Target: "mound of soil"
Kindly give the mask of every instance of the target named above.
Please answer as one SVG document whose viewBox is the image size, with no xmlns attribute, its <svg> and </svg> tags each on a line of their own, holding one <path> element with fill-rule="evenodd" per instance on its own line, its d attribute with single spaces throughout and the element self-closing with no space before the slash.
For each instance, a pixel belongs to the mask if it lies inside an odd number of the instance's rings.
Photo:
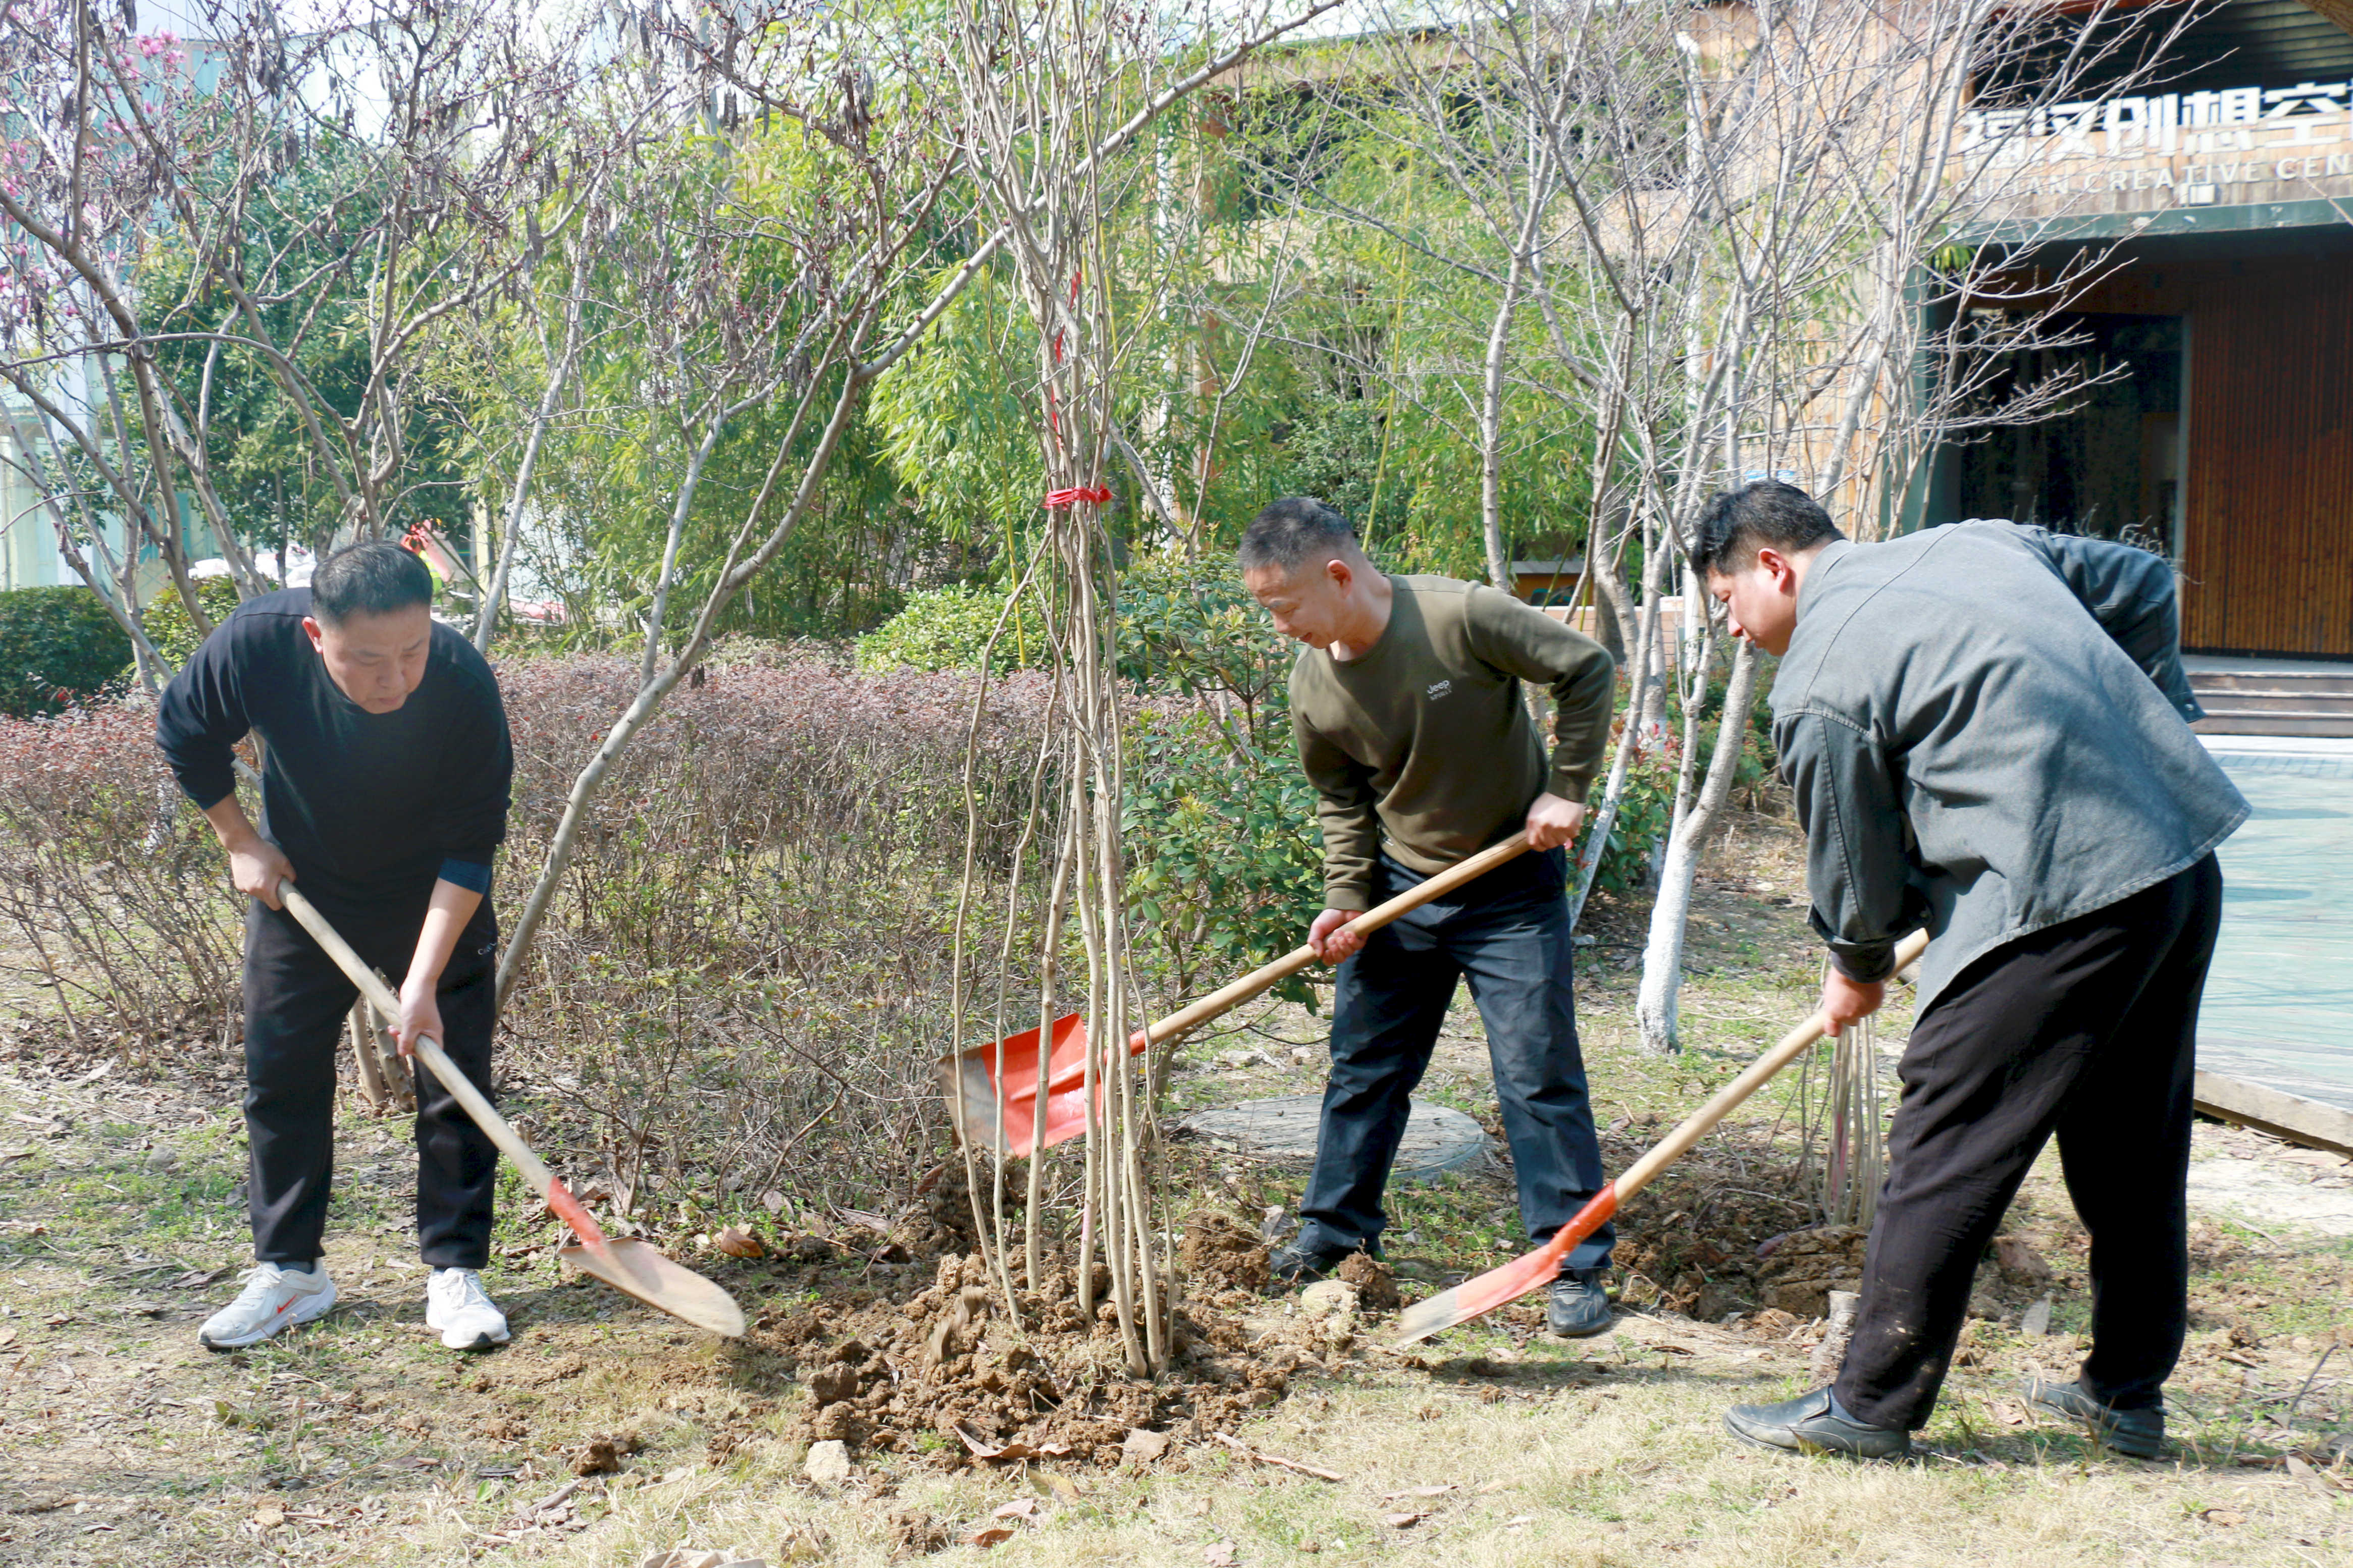
<svg viewBox="0 0 2353 1568">
<path fill-rule="evenodd" d="M 1402 1303 L 1395 1276 L 1388 1264 L 1358 1251 L 1345 1258 L 1337 1271 L 1338 1278 L 1356 1288 L 1359 1304 L 1364 1310 L 1383 1312 L 1397 1310 Z"/>
<path fill-rule="evenodd" d="M 1758 1248 L 1770 1240 L 1810 1225 L 1819 1211 L 1788 1153 L 1735 1131 L 1720 1131 L 1697 1146 L 1624 1206 L 1614 1220 L 1619 1238 L 1614 1258 L 1623 1289 L 1651 1304 L 1708 1321 L 1776 1304 L 1765 1297 L 1775 1286 L 1766 1279 Z M 1645 1152 L 1663 1127 L 1619 1128 L 1602 1138 L 1605 1169 L 1622 1171 Z M 1806 1311 L 1784 1308 L 1800 1317 L 1819 1316 L 1823 1310 L 1819 1294 Z"/>
<path fill-rule="evenodd" d="M 1248 1348 L 1240 1323 L 1194 1306 L 1178 1314 L 1172 1374 L 1155 1384 L 1127 1377 L 1113 1306 L 1103 1299 L 1085 1316 L 1068 1272 L 1049 1275 L 1041 1290 L 1018 1294 L 1019 1328 L 1009 1322 L 977 1253 L 938 1259 L 933 1284 L 900 1300 L 884 1296 L 853 1308 L 818 1304 L 805 1315 L 753 1335 L 806 1390 L 801 1408 L 788 1419 L 785 1435 L 809 1440 L 839 1439 L 852 1449 L 925 1454 L 948 1466 L 994 1458 L 1042 1458 L 1113 1465 L 1130 1456 L 1122 1444 L 1138 1428 L 1190 1439 L 1229 1429 L 1286 1393 L 1292 1372 L 1313 1357 L 1282 1344 Z M 1098 1298 L 1108 1294 L 1108 1269 L 1095 1266 Z M 1233 1258 L 1232 1248 L 1211 1246 L 1210 1256 Z"/>
<path fill-rule="evenodd" d="M 1857 1290 L 1862 1277 L 1867 1232 L 1856 1226 L 1825 1226 L 1788 1233 L 1762 1243 L 1757 1278 L 1760 1303 L 1802 1319 L 1824 1316 L 1828 1310 L 1827 1297 L 1831 1290 Z"/>
<path fill-rule="evenodd" d="M 1269 1281 L 1268 1247 L 1256 1234 L 1232 1216 L 1214 1213 L 1198 1216 L 1190 1223 L 1179 1248 L 1179 1261 L 1194 1291 L 1206 1294 L 1219 1290 L 1234 1290 L 1256 1294 L 1264 1290 Z"/>
</svg>

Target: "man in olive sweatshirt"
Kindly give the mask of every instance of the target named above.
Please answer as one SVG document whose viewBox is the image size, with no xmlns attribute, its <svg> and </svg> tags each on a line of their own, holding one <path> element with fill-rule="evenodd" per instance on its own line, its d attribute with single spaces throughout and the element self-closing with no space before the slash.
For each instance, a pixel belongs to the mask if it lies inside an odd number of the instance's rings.
<svg viewBox="0 0 2353 1568">
<path fill-rule="evenodd" d="M 1271 1273 L 1284 1284 L 1321 1277 L 1358 1248 L 1377 1256 L 1385 1217 L 1380 1200 L 1409 1114 L 1409 1097 L 1427 1066 L 1459 980 L 1467 978 L 1486 1026 L 1491 1061 L 1529 1235 L 1540 1243 L 1571 1217 L 1604 1180 L 1575 1022 L 1566 856 L 1607 744 L 1615 669 L 1599 646 L 1501 590 L 1447 578 L 1385 575 L 1367 560 L 1344 516 L 1311 498 L 1273 502 L 1250 523 L 1238 554 L 1245 583 L 1283 635 L 1306 644 L 1290 677 L 1291 710 L 1303 767 L 1318 790 L 1327 904 L 1308 938 L 1321 958 L 1338 965 L 1331 1040 L 1332 1066 L 1299 1235 L 1271 1259 Z M 1556 1334 L 1598 1334 L 1612 1321 L 1603 1283 L 1615 1233 L 1606 1226 L 1570 1254 L 1552 1290 L 1547 1321 Z M 1357 914 L 1515 833 L 1535 850 L 1363 939 L 1339 930 Z M 1549 687 L 1556 701 L 1556 744 L 1547 763 L 1519 688 L 1524 679 Z"/>
</svg>

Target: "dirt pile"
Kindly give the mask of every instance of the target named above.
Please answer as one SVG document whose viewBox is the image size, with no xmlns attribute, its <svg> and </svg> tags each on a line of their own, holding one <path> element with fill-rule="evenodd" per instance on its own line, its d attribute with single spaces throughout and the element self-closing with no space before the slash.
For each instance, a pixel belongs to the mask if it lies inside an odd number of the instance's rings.
<svg viewBox="0 0 2353 1568">
<path fill-rule="evenodd" d="M 1790 1232 L 1769 1239 L 1759 1247 L 1760 1260 L 1757 1274 L 1757 1293 L 1762 1306 L 1786 1311 L 1802 1319 L 1824 1316 L 1830 1290 L 1857 1290 L 1862 1276 L 1867 1233 L 1857 1226 L 1828 1226 Z"/>
<path fill-rule="evenodd" d="M 881 1297 L 854 1307 L 818 1303 L 807 1314 L 754 1333 L 755 1349 L 772 1355 L 775 1373 L 802 1386 L 801 1405 L 787 1423 L 786 1435 L 812 1441 L 839 1439 L 852 1449 L 930 1455 L 944 1464 L 1029 1458 L 1113 1465 L 1133 1455 L 1126 1440 L 1138 1428 L 1187 1439 L 1229 1429 L 1285 1394 L 1292 1373 L 1311 1357 L 1286 1345 L 1250 1347 L 1238 1322 L 1198 1306 L 1199 1284 L 1177 1321 L 1173 1374 L 1154 1384 L 1127 1377 L 1113 1307 L 1102 1299 L 1084 1315 L 1068 1273 L 1049 1275 L 1041 1290 L 1018 1295 L 1019 1327 L 1008 1321 L 978 1254 L 939 1258 L 932 1284 L 900 1300 Z M 1196 1256 L 1250 1263 L 1213 1228 Z M 1097 1297 L 1108 1292 L 1108 1271 L 1097 1265 Z"/>
<path fill-rule="evenodd" d="M 1662 1308 L 1708 1321 L 1769 1305 L 1759 1247 L 1775 1237 L 1806 1227 L 1817 1218 L 1817 1209 L 1786 1148 L 1773 1148 L 1736 1132 L 1720 1131 L 1704 1142 L 1623 1207 L 1614 1221 L 1619 1237 L 1614 1258 L 1622 1291 L 1637 1305 Z M 1666 1129 L 1651 1117 L 1644 1125 L 1621 1124 L 1602 1137 L 1605 1168 L 1620 1172 L 1633 1163 Z M 1823 1310 L 1819 1298 L 1801 1316 L 1816 1316 Z"/>
<path fill-rule="evenodd" d="M 1195 1293 L 1215 1298 L 1219 1292 L 1239 1292 L 1250 1296 L 1263 1291 L 1269 1281 L 1268 1247 L 1256 1234 L 1230 1215 L 1215 1213 L 1196 1216 L 1190 1223 L 1179 1248 L 1179 1262 Z"/>
<path fill-rule="evenodd" d="M 1337 1271 L 1337 1277 L 1356 1289 L 1360 1306 L 1366 1310 L 1375 1312 L 1396 1311 L 1403 1304 L 1395 1276 L 1388 1264 L 1359 1251 L 1345 1258 Z"/>
</svg>

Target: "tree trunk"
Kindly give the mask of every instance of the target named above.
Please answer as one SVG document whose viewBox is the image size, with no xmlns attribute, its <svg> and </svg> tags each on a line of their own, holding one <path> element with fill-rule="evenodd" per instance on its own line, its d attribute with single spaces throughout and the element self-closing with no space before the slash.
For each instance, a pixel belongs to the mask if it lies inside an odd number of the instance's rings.
<svg viewBox="0 0 2353 1568">
<path fill-rule="evenodd" d="M 1521 257 L 1514 257 L 1492 324 L 1484 359 L 1479 423 L 1482 488 L 1482 518 L 1483 541 L 1491 584 L 1507 593 L 1516 592 L 1508 547 L 1502 532 L 1500 487 L 1503 367 L 1509 326 L 1515 307 L 1523 267 Z"/>
<path fill-rule="evenodd" d="M 1757 668 L 1755 649 L 1744 640 L 1736 652 L 1716 740 L 1704 784 L 1670 843 L 1652 912 L 1636 1015 L 1644 1048 L 1659 1055 L 1678 1051 L 1677 1005 L 1683 953 L 1694 882 L 1700 854 L 1727 800 L 1746 739 Z"/>
</svg>

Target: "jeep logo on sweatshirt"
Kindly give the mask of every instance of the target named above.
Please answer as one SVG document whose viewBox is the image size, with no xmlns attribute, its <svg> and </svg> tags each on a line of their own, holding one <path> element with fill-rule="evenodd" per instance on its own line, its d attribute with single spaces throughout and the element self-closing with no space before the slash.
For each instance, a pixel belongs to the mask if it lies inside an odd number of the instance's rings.
<svg viewBox="0 0 2353 1568">
<path fill-rule="evenodd" d="M 1443 698 L 1451 693 L 1451 679 L 1442 679 L 1427 687 L 1427 695 L 1430 700 L 1434 700 Z"/>
</svg>

